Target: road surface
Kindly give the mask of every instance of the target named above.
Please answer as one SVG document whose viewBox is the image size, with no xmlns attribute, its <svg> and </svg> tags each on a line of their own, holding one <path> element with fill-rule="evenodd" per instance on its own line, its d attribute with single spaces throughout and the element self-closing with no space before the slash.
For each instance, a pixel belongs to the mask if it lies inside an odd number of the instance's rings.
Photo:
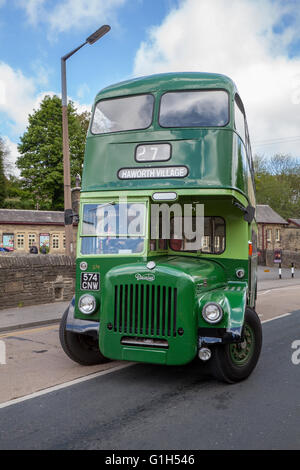
<svg viewBox="0 0 300 470">
<path fill-rule="evenodd" d="M 300 449 L 300 396 L 299 392 L 300 376 L 300 364 L 293 363 L 292 356 L 300 359 L 300 315 L 299 286 L 289 286 L 277 289 L 269 289 L 259 292 L 257 310 L 263 322 L 263 348 L 258 366 L 248 380 L 232 386 L 220 383 L 204 374 L 198 361 L 182 367 L 171 367 L 140 364 L 114 363 L 86 368 L 77 365 L 68 359 L 61 350 L 57 340 L 57 325 L 9 333 L 1 338 L 6 343 L 9 359 L 6 365 L 0 365 L 1 394 L 0 405 L 0 449 L 213 449 Z M 299 355 L 295 348 L 299 343 Z"/>
</svg>

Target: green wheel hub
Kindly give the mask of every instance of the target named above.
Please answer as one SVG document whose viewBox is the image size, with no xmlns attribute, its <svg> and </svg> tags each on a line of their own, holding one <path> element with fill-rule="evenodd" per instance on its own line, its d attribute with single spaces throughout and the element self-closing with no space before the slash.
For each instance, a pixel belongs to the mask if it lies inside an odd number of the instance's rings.
<svg viewBox="0 0 300 470">
<path fill-rule="evenodd" d="M 230 357 L 233 363 L 238 366 L 244 366 L 250 359 L 253 353 L 254 349 L 255 342 L 254 333 L 251 327 L 246 323 L 244 330 L 244 342 L 236 344 L 231 344 L 229 349 Z"/>
</svg>

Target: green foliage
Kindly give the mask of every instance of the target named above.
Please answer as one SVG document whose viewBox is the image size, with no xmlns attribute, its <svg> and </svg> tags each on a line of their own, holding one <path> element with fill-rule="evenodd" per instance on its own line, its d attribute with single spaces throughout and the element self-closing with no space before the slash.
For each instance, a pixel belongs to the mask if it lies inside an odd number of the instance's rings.
<svg viewBox="0 0 300 470">
<path fill-rule="evenodd" d="M 50 250 L 49 246 L 41 246 L 39 249 L 39 253 L 44 254 L 48 254 Z"/>
<path fill-rule="evenodd" d="M 6 198 L 3 205 L 3 208 L 14 209 L 35 209 L 37 208 L 31 191 L 23 189 L 22 185 L 22 181 L 13 175 L 9 175 L 6 181 Z"/>
<path fill-rule="evenodd" d="M 63 165 L 62 140 L 62 109 L 60 97 L 55 96 L 46 96 L 43 100 L 39 109 L 34 111 L 29 117 L 29 124 L 26 131 L 21 138 L 21 142 L 18 147 L 21 156 L 17 159 L 17 167 L 21 170 L 22 188 L 30 192 L 34 205 L 38 204 L 40 209 L 57 210 L 63 210 L 64 206 Z M 86 133 L 86 123 L 89 119 L 89 115 L 78 115 L 72 103 L 68 103 L 68 110 L 70 160 L 72 185 L 75 185 L 75 177 L 77 173 L 81 174 L 84 153 Z"/>
<path fill-rule="evenodd" d="M 6 197 L 6 178 L 4 172 L 4 161 L 8 153 L 3 140 L 0 136 L 0 207 L 2 208 L 4 204 L 4 201 Z"/>
<path fill-rule="evenodd" d="M 284 218 L 300 218 L 300 162 L 288 155 L 276 154 L 272 158 L 268 159 L 257 155 L 254 160 L 254 165 L 256 173 L 256 195 L 258 204 L 267 204 L 270 206 Z"/>
</svg>

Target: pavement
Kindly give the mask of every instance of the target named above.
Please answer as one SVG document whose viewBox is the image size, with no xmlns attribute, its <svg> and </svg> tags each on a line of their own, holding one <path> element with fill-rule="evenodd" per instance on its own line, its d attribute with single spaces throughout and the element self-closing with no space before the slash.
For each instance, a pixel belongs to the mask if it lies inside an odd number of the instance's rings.
<svg viewBox="0 0 300 470">
<path fill-rule="evenodd" d="M 51 303 L 21 307 L 17 307 L 0 310 L 0 332 L 15 330 L 23 328 L 29 328 L 46 324 L 56 323 L 59 322 L 64 312 L 69 304 L 69 302 L 54 302 L 56 303 Z"/>
<path fill-rule="evenodd" d="M 9 331 L 25 328 L 29 328 L 45 324 L 58 323 L 67 307 L 70 302 L 59 302 L 44 304 L 22 307 L 18 307 L 0 310 L 0 332 Z M 270 267 L 258 266 L 258 291 L 260 291 L 296 285 L 300 285 L 300 271 L 295 270 L 294 278 L 291 277 L 291 270 L 287 268 L 282 268 L 282 278 L 279 279 L 278 267 Z"/>
</svg>

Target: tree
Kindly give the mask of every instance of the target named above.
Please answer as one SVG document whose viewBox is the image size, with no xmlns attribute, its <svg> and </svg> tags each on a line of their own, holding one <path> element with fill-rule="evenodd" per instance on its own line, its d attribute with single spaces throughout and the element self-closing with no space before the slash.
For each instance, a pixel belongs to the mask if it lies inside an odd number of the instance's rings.
<svg viewBox="0 0 300 470">
<path fill-rule="evenodd" d="M 2 138 L 0 136 L 0 207 L 3 207 L 6 196 L 6 179 L 4 170 L 5 166 L 5 159 L 8 155 L 8 151 Z"/>
<path fill-rule="evenodd" d="M 26 190 L 30 190 L 35 204 L 39 204 L 40 209 L 63 210 L 64 204 L 63 167 L 62 138 L 62 112 L 61 101 L 58 96 L 46 96 L 41 103 L 39 109 L 34 111 L 29 117 L 29 124 L 21 139 L 18 149 L 21 155 L 17 161 L 17 166 L 21 171 L 22 186 Z M 85 127 L 85 120 L 83 116 L 77 114 L 72 101 L 68 105 L 68 113 L 71 175 L 72 184 L 75 184 L 75 177 L 77 173 L 81 173 L 81 169 L 83 160 L 86 134 Z"/>
<path fill-rule="evenodd" d="M 300 163 L 289 155 L 277 154 L 269 159 L 259 156 L 255 156 L 254 163 L 256 178 L 256 192 L 258 204 L 268 204 L 285 219 L 290 218 L 296 218 L 300 217 Z"/>
<path fill-rule="evenodd" d="M 3 205 L 3 208 L 12 209 L 36 209 L 36 205 L 34 200 L 33 195 L 29 190 L 23 189 L 22 185 L 22 181 L 13 175 L 9 175 L 6 180 L 6 198 Z"/>
<path fill-rule="evenodd" d="M 76 150 L 76 146 L 82 156 L 80 159 L 71 159 L 71 166 L 72 184 L 75 185 L 75 178 L 78 173 L 81 177 L 82 171 L 82 165 L 84 156 L 86 136 L 87 134 L 91 113 L 86 111 L 82 113 L 75 116 L 79 126 L 80 132 L 77 136 L 75 134 L 72 142 L 70 138 L 70 153 L 71 151 L 71 144 Z"/>
</svg>

